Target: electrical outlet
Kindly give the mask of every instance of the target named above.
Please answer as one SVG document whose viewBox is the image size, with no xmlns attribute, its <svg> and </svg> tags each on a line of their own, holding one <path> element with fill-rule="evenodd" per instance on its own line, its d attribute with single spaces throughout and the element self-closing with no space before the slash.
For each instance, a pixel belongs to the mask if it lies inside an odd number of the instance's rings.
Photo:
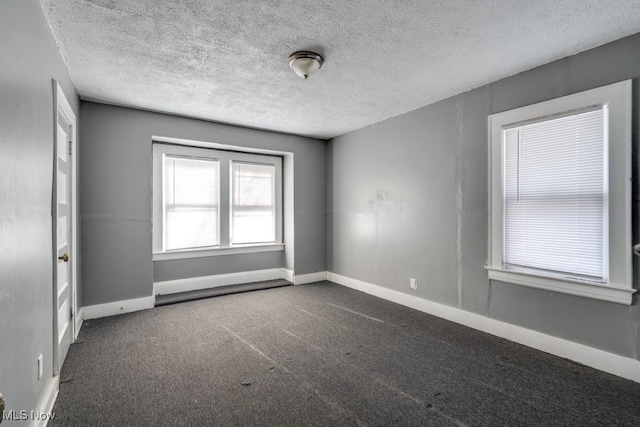
<svg viewBox="0 0 640 427">
<path fill-rule="evenodd" d="M 411 289 L 417 290 L 417 280 L 414 278 L 410 278 L 410 285 Z"/>
<path fill-rule="evenodd" d="M 42 378 L 43 374 L 43 356 L 44 355 L 40 354 L 37 360 L 37 366 L 38 372 L 37 379 L 39 380 Z"/>
</svg>

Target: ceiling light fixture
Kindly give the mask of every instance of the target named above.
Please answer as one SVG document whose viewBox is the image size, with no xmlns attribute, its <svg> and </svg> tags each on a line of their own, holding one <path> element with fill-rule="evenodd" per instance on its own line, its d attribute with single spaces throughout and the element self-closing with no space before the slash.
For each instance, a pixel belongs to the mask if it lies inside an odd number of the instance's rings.
<svg viewBox="0 0 640 427">
<path fill-rule="evenodd" d="M 292 54 L 289 59 L 290 65 L 297 75 L 306 79 L 311 75 L 321 68 L 324 61 L 322 56 L 316 53 L 308 51 L 299 51 Z"/>
</svg>

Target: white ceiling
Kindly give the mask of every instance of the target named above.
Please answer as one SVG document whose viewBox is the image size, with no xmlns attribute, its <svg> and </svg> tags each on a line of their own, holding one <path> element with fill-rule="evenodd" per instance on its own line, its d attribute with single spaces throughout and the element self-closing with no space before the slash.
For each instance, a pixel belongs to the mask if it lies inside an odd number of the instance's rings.
<svg viewBox="0 0 640 427">
<path fill-rule="evenodd" d="M 640 0 L 285 0 L 281 1 L 215 0 L 40 0 L 77 90 L 83 99 L 115 104 L 264 129 L 323 138 L 337 136 L 505 77 L 640 31 Z M 288 55 L 297 50 L 314 50 L 326 58 L 322 69 L 305 81 L 288 67 Z"/>
</svg>

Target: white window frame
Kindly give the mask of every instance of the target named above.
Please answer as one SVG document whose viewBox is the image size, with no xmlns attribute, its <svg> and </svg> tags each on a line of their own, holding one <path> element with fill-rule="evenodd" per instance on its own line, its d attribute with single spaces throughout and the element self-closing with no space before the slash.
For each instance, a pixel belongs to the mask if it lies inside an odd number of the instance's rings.
<svg viewBox="0 0 640 427">
<path fill-rule="evenodd" d="M 276 251 L 284 251 L 283 236 L 283 203 L 282 156 L 212 148 L 206 148 L 154 141 L 153 147 L 153 261 L 192 258 L 236 254 Z M 170 155 L 215 160 L 219 161 L 219 222 L 218 227 L 219 245 L 205 248 L 194 248 L 174 250 L 163 250 L 164 227 L 162 203 L 163 191 L 163 159 L 165 155 Z M 248 244 L 230 244 L 231 175 L 231 161 L 273 165 L 276 169 L 276 241 L 272 243 Z"/>
<path fill-rule="evenodd" d="M 632 301 L 633 287 L 632 276 L 631 182 L 632 80 L 622 82 L 527 106 L 491 115 L 488 119 L 489 161 L 489 237 L 488 258 L 486 268 L 490 279 L 498 281 L 630 305 Z M 608 256 L 609 276 L 606 283 L 537 272 L 508 270 L 504 268 L 503 255 L 503 175 L 504 165 L 503 132 L 506 127 L 580 110 L 590 107 L 607 105 L 608 114 L 608 177 L 608 222 Z"/>
</svg>

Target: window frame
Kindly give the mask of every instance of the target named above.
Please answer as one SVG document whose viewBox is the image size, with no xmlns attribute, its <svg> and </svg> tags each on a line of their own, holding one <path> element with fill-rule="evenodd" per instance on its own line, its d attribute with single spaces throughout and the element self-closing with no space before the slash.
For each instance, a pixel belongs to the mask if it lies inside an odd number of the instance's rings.
<svg viewBox="0 0 640 427">
<path fill-rule="evenodd" d="M 152 249 L 154 261 L 162 260 L 191 258 L 284 250 L 283 235 L 283 157 L 278 155 L 194 146 L 152 140 L 153 164 L 153 188 Z M 169 250 L 163 249 L 163 241 L 165 232 L 162 203 L 163 199 L 163 161 L 164 155 L 187 157 L 214 160 L 219 161 L 219 187 L 218 191 L 219 201 L 219 218 L 218 227 L 219 245 L 215 246 Z M 231 179 L 231 161 L 273 165 L 276 169 L 275 195 L 276 211 L 276 241 L 268 243 L 248 244 L 230 244 Z"/>
<path fill-rule="evenodd" d="M 520 285 L 630 305 L 633 293 L 632 272 L 631 185 L 632 85 L 631 79 L 621 82 L 534 104 L 494 114 L 488 117 L 489 166 L 489 231 L 487 268 L 489 279 Z M 605 104 L 608 111 L 608 150 L 605 154 L 609 172 L 605 179 L 608 183 L 607 211 L 608 215 L 608 247 L 604 247 L 608 255 L 609 278 L 606 283 L 532 271 L 505 269 L 503 260 L 504 224 L 503 220 L 504 208 L 504 152 L 503 137 L 504 129 L 513 125 L 547 118 L 551 119 L 563 114 Z"/>
</svg>

